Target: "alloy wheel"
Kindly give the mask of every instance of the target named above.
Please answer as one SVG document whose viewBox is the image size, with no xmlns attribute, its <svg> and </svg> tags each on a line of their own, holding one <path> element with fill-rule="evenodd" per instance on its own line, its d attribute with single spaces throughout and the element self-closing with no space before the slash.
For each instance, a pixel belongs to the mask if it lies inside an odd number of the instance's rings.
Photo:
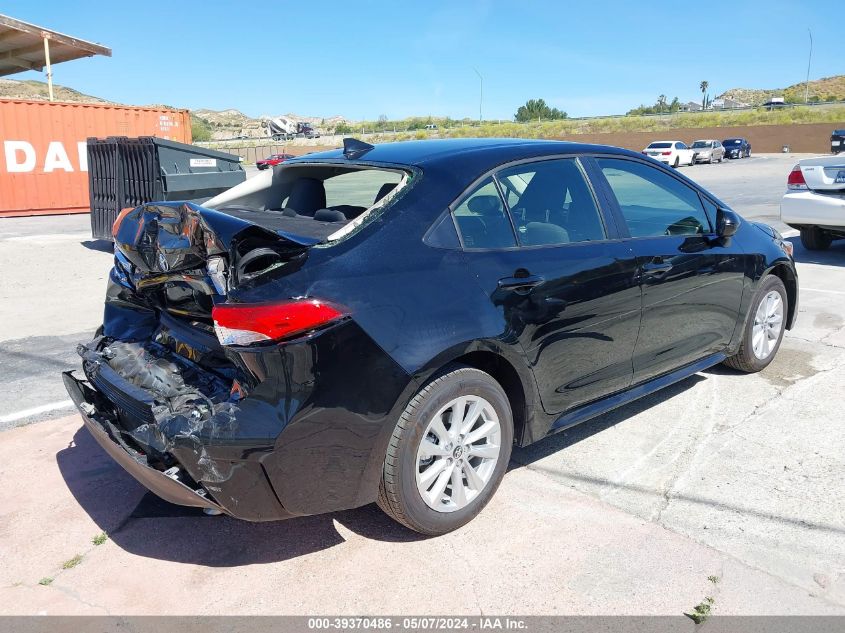
<svg viewBox="0 0 845 633">
<path fill-rule="evenodd" d="M 418 492 L 429 507 L 439 512 L 453 512 L 469 505 L 482 491 L 492 478 L 501 450 L 501 425 L 494 407 L 484 398 L 472 394 L 455 398 L 441 408 L 428 424 L 417 452 L 416 480 Z"/>
<path fill-rule="evenodd" d="M 772 290 L 763 297 L 756 310 L 752 332 L 752 348 L 756 357 L 761 360 L 767 359 L 775 348 L 780 337 L 783 326 L 784 303 L 779 292 Z"/>
</svg>

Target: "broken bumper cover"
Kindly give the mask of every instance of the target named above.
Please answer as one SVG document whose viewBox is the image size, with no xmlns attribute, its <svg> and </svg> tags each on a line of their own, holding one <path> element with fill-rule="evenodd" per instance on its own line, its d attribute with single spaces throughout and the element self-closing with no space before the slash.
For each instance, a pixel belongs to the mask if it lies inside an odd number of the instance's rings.
<svg viewBox="0 0 845 633">
<path fill-rule="evenodd" d="M 113 459 L 140 483 L 163 499 L 175 504 L 187 506 L 223 510 L 220 506 L 209 498 L 203 489 L 194 489 L 180 480 L 177 473 L 166 474 L 144 463 L 143 456 L 133 454 L 116 440 L 116 432 L 109 421 L 97 409 L 94 403 L 97 399 L 96 392 L 82 381 L 73 376 L 73 372 L 63 372 L 64 385 L 82 417 L 84 424 L 95 440 Z"/>
<path fill-rule="evenodd" d="M 86 382 L 75 377 L 72 371 L 63 373 L 64 384 L 91 435 L 112 458 L 141 484 L 160 497 L 174 504 L 192 507 L 215 509 L 242 519 L 254 521 L 285 519 L 296 516 L 284 510 L 275 496 L 259 464 L 239 464 L 229 469 L 225 475 L 212 483 L 197 483 L 189 473 L 198 471 L 197 464 L 191 464 L 190 470 L 185 460 L 165 470 L 156 469 L 149 464 L 146 455 L 123 440 L 121 431 L 106 412 L 113 406 L 104 396 Z"/>
</svg>

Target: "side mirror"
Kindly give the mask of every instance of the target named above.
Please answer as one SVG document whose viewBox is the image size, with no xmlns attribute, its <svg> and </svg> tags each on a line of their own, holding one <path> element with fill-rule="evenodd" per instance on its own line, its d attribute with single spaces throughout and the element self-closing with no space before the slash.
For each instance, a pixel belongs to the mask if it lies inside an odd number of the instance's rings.
<svg viewBox="0 0 845 633">
<path fill-rule="evenodd" d="M 717 209 L 716 222 L 716 231 L 719 237 L 726 238 L 733 236 L 737 231 L 742 222 L 739 216 L 732 211 L 722 208 Z"/>
</svg>

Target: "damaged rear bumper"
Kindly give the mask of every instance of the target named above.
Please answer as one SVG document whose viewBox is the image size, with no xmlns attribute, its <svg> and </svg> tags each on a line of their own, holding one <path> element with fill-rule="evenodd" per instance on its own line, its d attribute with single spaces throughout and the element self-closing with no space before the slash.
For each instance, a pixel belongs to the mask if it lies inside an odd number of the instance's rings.
<svg viewBox="0 0 845 633">
<path fill-rule="evenodd" d="M 63 380 L 68 393 L 82 416 L 84 424 L 93 437 L 112 458 L 141 484 L 162 498 L 172 503 L 185 506 L 214 509 L 224 511 L 216 502 L 209 498 L 207 491 L 200 487 L 191 487 L 191 482 L 185 481 L 181 469 L 175 468 L 165 472 L 154 469 L 146 463 L 146 457 L 139 453 L 133 453 L 130 448 L 120 444 L 117 438 L 119 434 L 110 421 L 98 411 L 95 403 L 98 399 L 97 393 L 84 382 L 78 379 L 70 372 L 63 372 Z"/>
<path fill-rule="evenodd" d="M 152 415 L 146 392 L 131 384 L 103 363 L 92 371 L 90 359 L 86 365 L 87 380 L 81 380 L 68 371 L 62 375 L 65 387 L 80 413 L 89 432 L 112 458 L 145 487 L 167 501 L 185 506 L 215 509 L 244 520 L 257 521 L 286 519 L 296 515 L 285 510 L 274 493 L 260 461 L 232 458 L 228 454 L 233 450 L 240 454 L 242 439 L 234 431 L 225 437 L 208 438 L 189 433 L 197 427 L 178 423 L 184 416 L 173 416 L 170 427 L 162 429 L 148 419 Z M 82 358 L 94 356 L 92 350 L 86 350 Z"/>
</svg>

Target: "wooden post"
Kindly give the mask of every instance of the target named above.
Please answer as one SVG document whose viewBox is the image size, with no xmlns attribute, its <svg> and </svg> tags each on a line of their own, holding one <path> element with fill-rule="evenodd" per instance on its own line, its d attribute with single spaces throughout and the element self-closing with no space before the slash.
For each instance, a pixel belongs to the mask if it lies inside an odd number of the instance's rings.
<svg viewBox="0 0 845 633">
<path fill-rule="evenodd" d="M 48 84 L 49 99 L 52 103 L 54 100 L 54 95 L 52 77 L 52 73 L 50 56 L 49 45 L 49 36 L 45 33 L 42 34 L 44 44 L 45 60 L 45 65 Z"/>
</svg>

